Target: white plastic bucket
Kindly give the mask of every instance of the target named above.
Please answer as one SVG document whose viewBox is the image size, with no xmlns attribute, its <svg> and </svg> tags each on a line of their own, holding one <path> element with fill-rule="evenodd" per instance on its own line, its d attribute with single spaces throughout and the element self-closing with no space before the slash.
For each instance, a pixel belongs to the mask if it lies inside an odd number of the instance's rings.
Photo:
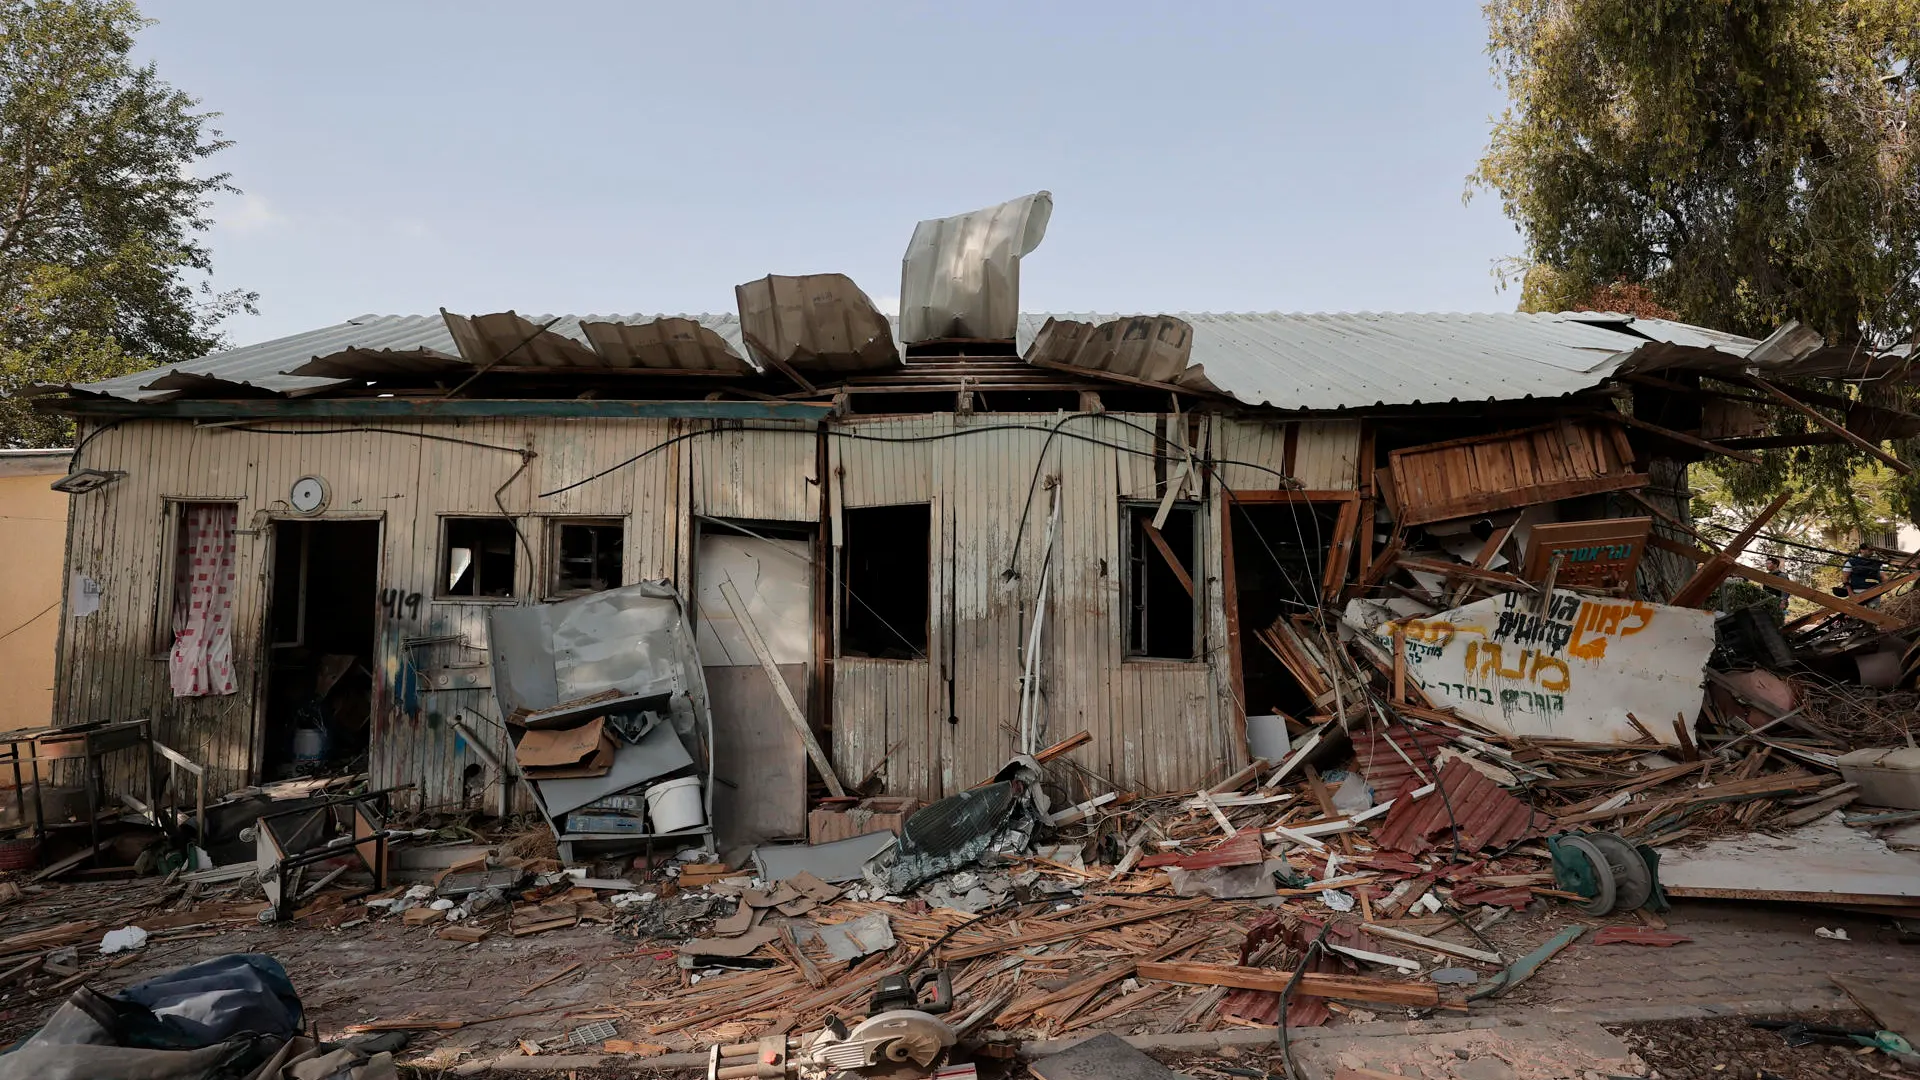
<svg viewBox="0 0 1920 1080">
<path fill-rule="evenodd" d="M 685 777 L 663 782 L 645 789 L 644 796 L 653 831 L 657 833 L 669 833 L 696 827 L 704 823 L 704 812 L 699 779 L 694 777 Z"/>
</svg>

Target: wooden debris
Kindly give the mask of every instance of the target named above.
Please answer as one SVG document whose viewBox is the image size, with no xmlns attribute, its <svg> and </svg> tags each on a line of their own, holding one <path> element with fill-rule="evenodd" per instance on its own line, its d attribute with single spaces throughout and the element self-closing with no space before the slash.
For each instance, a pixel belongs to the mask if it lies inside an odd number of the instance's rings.
<svg viewBox="0 0 1920 1080">
<path fill-rule="evenodd" d="M 1441 996 L 1438 986 L 1365 977 L 1306 972 L 1301 974 L 1294 993 L 1301 995 L 1422 1007 L 1435 1007 L 1465 1009 L 1465 1003 Z M 1143 963 L 1138 965 L 1138 975 L 1142 979 L 1279 992 L 1285 989 L 1293 973 L 1225 964 L 1186 963 Z"/>
</svg>

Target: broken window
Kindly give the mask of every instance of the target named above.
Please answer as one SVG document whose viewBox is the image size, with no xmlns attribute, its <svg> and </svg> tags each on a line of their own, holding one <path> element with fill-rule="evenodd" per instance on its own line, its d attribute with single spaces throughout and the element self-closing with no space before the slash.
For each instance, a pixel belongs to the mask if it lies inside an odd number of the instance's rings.
<svg viewBox="0 0 1920 1080">
<path fill-rule="evenodd" d="M 931 584 L 930 540 L 931 515 L 928 503 L 843 510 L 838 588 L 839 656 L 923 659 L 927 647 Z"/>
<path fill-rule="evenodd" d="M 1127 574 L 1124 595 L 1127 623 L 1126 656 L 1138 658 L 1193 660 L 1199 655 L 1200 611 L 1193 574 L 1197 566 L 1199 505 L 1179 502 L 1170 509 L 1159 529 L 1154 528 L 1157 504 L 1128 505 L 1124 508 Z"/>
<path fill-rule="evenodd" d="M 237 521 L 237 504 L 169 501 L 165 505 L 162 518 L 162 541 L 160 555 L 160 582 L 151 621 L 152 633 L 151 656 L 168 656 L 174 648 L 177 631 L 190 612 L 192 584 L 196 578 L 192 569 L 198 546 L 195 541 L 196 529 L 219 517 L 232 515 Z"/>
<path fill-rule="evenodd" d="M 509 598 L 514 597 L 518 535 L 511 519 L 499 517 L 449 517 L 443 519 L 443 541 L 437 595 L 446 598 Z"/>
<path fill-rule="evenodd" d="M 168 677 L 175 697 L 233 694 L 236 688 L 231 646 L 236 569 L 237 503 L 175 503 L 173 524 L 172 581 L 168 623 L 171 630 Z"/>
<path fill-rule="evenodd" d="M 608 519 L 580 520 L 555 520 L 550 526 L 548 596 L 554 598 L 616 588 L 622 584 L 624 526 L 621 521 Z"/>
</svg>

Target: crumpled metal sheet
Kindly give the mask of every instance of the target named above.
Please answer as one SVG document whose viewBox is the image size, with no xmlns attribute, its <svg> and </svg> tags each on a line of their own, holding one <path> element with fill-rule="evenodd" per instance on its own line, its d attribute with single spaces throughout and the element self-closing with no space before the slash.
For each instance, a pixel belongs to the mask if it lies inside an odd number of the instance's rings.
<svg viewBox="0 0 1920 1080">
<path fill-rule="evenodd" d="M 840 372 L 888 369 L 901 363 L 890 323 L 866 295 L 848 276 L 834 272 L 800 276 L 773 275 L 735 287 L 741 334 L 750 355 L 763 366 Z"/>
<path fill-rule="evenodd" d="M 496 696 L 505 716 L 521 709 L 540 710 L 614 689 L 623 695 L 657 695 L 689 690 L 699 668 L 679 596 L 668 582 L 644 582 L 556 603 L 493 607 L 489 613 L 489 641 Z"/>
<path fill-rule="evenodd" d="M 665 316 L 642 322 L 582 319 L 579 325 L 602 365 L 607 368 L 656 370 L 664 372 L 691 372 L 751 376 L 759 373 L 721 334 L 690 317 Z"/>
<path fill-rule="evenodd" d="M 386 349 L 353 347 L 314 357 L 284 373 L 290 376 L 345 379 L 382 378 L 396 376 L 430 376 L 472 371 L 472 365 L 462 357 L 423 346 L 404 349 Z"/>
<path fill-rule="evenodd" d="M 918 222 L 903 260 L 900 319 L 901 339 L 908 344 L 947 339 L 1014 341 L 1019 313 L 1019 260 L 1040 245 L 1053 208 L 1050 192 L 1040 192 L 965 214 Z"/>
<path fill-rule="evenodd" d="M 442 309 L 442 317 L 462 357 L 477 368 L 498 365 L 514 367 L 600 367 L 594 352 L 583 343 L 523 317 L 512 311 L 471 316 L 458 315 Z"/>
<path fill-rule="evenodd" d="M 1119 376 L 1126 379 L 1173 385 L 1196 391 L 1219 392 L 1200 367 L 1190 366 L 1194 329 L 1185 319 L 1167 315 L 1126 316 L 1098 324 L 1049 318 L 1024 354 L 1026 361 L 1039 366 L 1065 366 Z"/>
</svg>

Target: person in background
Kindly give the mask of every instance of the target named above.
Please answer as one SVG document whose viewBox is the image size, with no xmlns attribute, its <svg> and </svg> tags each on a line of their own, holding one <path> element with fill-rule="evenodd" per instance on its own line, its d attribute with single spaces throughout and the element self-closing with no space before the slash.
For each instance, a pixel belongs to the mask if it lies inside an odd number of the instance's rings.
<svg viewBox="0 0 1920 1080">
<path fill-rule="evenodd" d="M 1780 615 L 1784 618 L 1787 612 L 1789 595 L 1784 589 L 1771 585 L 1762 586 L 1773 597 Z M 1776 555 L 1768 555 L 1763 562 L 1765 572 L 1776 577 L 1785 577 L 1786 575 L 1781 557 Z"/>
<path fill-rule="evenodd" d="M 1882 584 L 1884 563 L 1874 555 L 1872 546 L 1862 541 L 1854 554 L 1848 557 L 1843 564 L 1842 571 L 1847 596 L 1853 596 Z"/>
</svg>

